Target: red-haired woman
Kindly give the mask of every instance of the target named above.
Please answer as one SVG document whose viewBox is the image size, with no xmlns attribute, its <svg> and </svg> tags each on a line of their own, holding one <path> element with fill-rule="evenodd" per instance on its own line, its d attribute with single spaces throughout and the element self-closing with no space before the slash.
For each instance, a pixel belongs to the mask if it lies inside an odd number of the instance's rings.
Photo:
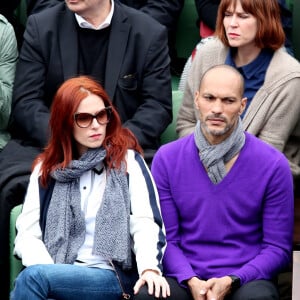
<svg viewBox="0 0 300 300">
<path fill-rule="evenodd" d="M 51 137 L 45 150 L 35 161 L 22 212 L 17 221 L 18 233 L 15 242 L 15 254 L 20 257 L 25 268 L 17 278 L 10 299 L 81 299 L 126 299 L 139 291 L 140 287 L 147 282 L 149 294 L 166 297 L 169 293 L 169 287 L 164 277 L 161 276 L 161 261 L 165 246 L 165 234 L 161 216 L 157 193 L 152 177 L 141 155 L 141 149 L 132 133 L 127 129 L 122 127 L 120 119 L 103 88 L 93 80 L 87 77 L 82 76 L 67 80 L 57 91 L 52 106 L 50 120 Z"/>
<path fill-rule="evenodd" d="M 300 127 L 300 103 L 299 99 L 300 91 L 300 65 L 298 61 L 286 52 L 284 47 L 285 37 L 280 18 L 280 11 L 277 0 L 221 0 L 218 11 L 215 33 L 216 37 L 206 42 L 197 52 L 193 61 L 187 82 L 185 83 L 183 102 L 178 114 L 177 125 L 177 131 L 181 137 L 193 132 L 197 119 L 197 113 L 194 106 L 194 97 L 199 88 L 201 78 L 205 71 L 216 65 L 225 64 L 233 66 L 243 75 L 245 82 L 245 95 L 248 99 L 246 109 L 242 116 L 243 126 L 245 130 L 272 145 L 285 154 L 289 161 L 293 175 L 300 175 L 300 153 L 299 149 Z"/>
</svg>

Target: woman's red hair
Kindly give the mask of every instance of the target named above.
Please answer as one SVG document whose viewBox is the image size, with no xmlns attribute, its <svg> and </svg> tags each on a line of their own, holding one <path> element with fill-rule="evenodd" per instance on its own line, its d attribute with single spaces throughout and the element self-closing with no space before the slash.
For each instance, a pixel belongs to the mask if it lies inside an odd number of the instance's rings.
<svg viewBox="0 0 300 300">
<path fill-rule="evenodd" d="M 73 136 L 74 119 L 74 115 L 81 101 L 88 96 L 89 93 L 97 95 L 103 100 L 105 107 L 112 106 L 112 112 L 111 117 L 106 129 L 106 136 L 102 145 L 107 151 L 105 162 L 108 168 L 120 168 L 122 160 L 124 161 L 127 150 L 132 149 L 142 154 L 142 150 L 137 140 L 130 130 L 122 127 L 120 117 L 110 101 L 109 97 L 100 84 L 91 78 L 84 76 L 80 76 L 69 79 L 62 84 L 56 93 L 52 104 L 49 123 L 51 134 L 48 144 L 43 152 L 36 159 L 33 166 L 42 160 L 41 173 L 41 181 L 42 185 L 46 186 L 51 172 L 59 168 L 63 168 L 67 167 L 71 160 L 77 157 L 77 153 Z"/>
<path fill-rule="evenodd" d="M 282 25 L 280 17 L 280 9 L 277 0 L 239 0 L 244 11 L 254 16 L 257 20 L 258 28 L 257 33 L 255 39 L 256 46 L 260 48 L 268 48 L 274 50 L 276 50 L 283 46 L 285 41 L 285 34 Z M 218 10 L 215 35 L 222 41 L 224 45 L 230 47 L 226 35 L 225 29 L 223 23 L 225 13 L 232 5 L 235 9 L 238 0 L 221 0 Z"/>
</svg>

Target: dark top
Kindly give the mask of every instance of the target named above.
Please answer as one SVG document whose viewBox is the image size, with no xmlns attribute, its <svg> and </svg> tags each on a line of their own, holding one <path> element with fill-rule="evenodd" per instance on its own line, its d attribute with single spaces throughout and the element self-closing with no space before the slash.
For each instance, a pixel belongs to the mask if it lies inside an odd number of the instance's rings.
<svg viewBox="0 0 300 300">
<path fill-rule="evenodd" d="M 103 85 L 105 81 L 105 63 L 107 58 L 108 44 L 110 31 L 110 27 L 99 30 L 87 29 L 78 27 L 79 53 L 79 74 L 89 74 L 93 77 L 98 79 L 99 82 Z"/>
<path fill-rule="evenodd" d="M 237 69 L 240 72 L 244 79 L 245 85 L 244 96 L 247 97 L 247 103 L 246 108 L 241 116 L 243 118 L 244 115 L 258 89 L 260 89 L 264 82 L 266 73 L 274 53 L 272 50 L 267 49 L 263 49 L 260 53 L 255 60 L 246 65 L 241 67 L 237 67 L 234 62 L 233 57 L 235 52 L 235 48 L 231 48 L 229 52 L 225 61 L 225 64 L 230 65 Z"/>
</svg>

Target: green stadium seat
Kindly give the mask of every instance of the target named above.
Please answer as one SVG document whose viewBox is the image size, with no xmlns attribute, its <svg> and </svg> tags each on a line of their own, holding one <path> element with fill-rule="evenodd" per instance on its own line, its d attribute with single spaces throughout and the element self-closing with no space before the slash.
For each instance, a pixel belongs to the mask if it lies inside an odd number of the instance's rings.
<svg viewBox="0 0 300 300">
<path fill-rule="evenodd" d="M 194 0 L 185 0 L 183 8 L 178 21 L 176 36 L 176 48 L 178 57 L 184 58 L 188 58 L 196 45 L 200 41 L 199 29 L 196 24 L 198 16 Z M 172 90 L 178 90 L 179 77 L 174 75 L 172 77 Z"/>
<path fill-rule="evenodd" d="M 20 4 L 19 5 L 16 9 L 15 12 L 15 16 L 18 22 L 24 26 L 25 27 L 27 19 L 27 11 L 26 13 L 27 7 L 26 0 L 21 0 Z"/>
<path fill-rule="evenodd" d="M 22 209 L 22 205 L 18 205 L 13 208 L 10 214 L 10 232 L 9 232 L 10 250 L 10 290 L 12 290 L 14 282 L 15 279 L 23 267 L 20 259 L 16 258 L 13 254 L 14 242 L 16 234 L 16 227 L 15 229 L 16 220 Z"/>
<path fill-rule="evenodd" d="M 300 36 L 299 32 L 300 26 L 300 0 L 295 0 L 293 1 L 292 2 L 293 21 L 292 32 L 292 42 L 294 50 L 295 56 L 300 62 Z"/>
<path fill-rule="evenodd" d="M 179 57 L 188 58 L 196 45 L 200 39 L 199 29 L 196 24 L 198 17 L 197 12 L 194 0 L 185 0 L 183 8 L 179 18 L 178 23 L 176 37 L 176 47 Z"/>
</svg>

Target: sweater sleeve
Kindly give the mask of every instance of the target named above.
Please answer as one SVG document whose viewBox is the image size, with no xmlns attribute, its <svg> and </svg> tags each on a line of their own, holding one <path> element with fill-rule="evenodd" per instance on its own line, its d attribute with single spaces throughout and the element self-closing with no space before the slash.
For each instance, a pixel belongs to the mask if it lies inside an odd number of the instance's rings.
<svg viewBox="0 0 300 300">
<path fill-rule="evenodd" d="M 290 262 L 291 257 L 293 234 L 293 221 L 294 203 L 292 177 L 287 161 L 282 154 L 274 167 L 273 175 L 266 190 L 265 199 L 263 203 L 262 218 L 263 219 L 262 228 L 263 234 L 260 252 L 253 258 L 232 274 L 241 278 L 241 285 L 251 281 L 261 279 L 268 279 L 275 278 L 277 274 L 287 267 Z"/>
<path fill-rule="evenodd" d="M 52 264 L 54 263 L 44 244 L 42 240 L 42 234 L 41 229 L 39 224 L 40 212 L 39 190 L 38 181 L 39 171 L 40 167 L 36 166 L 30 178 L 30 179 L 22 211 L 18 218 L 16 223 L 17 233 L 16 237 L 15 242 L 14 254 L 18 256 L 22 259 L 22 264 L 27 267 L 28 266 L 38 264 Z"/>
<path fill-rule="evenodd" d="M 151 170 L 158 189 L 160 200 L 163 219 L 166 227 L 167 246 L 163 261 L 164 275 L 176 278 L 179 283 L 183 283 L 190 278 L 197 276 L 187 258 L 184 254 L 180 247 L 180 221 L 176 205 L 173 198 L 168 179 L 171 171 L 168 162 L 163 159 L 160 149 L 156 154 L 153 160 Z"/>
<path fill-rule="evenodd" d="M 164 226 L 162 220 L 158 197 L 158 193 L 151 174 L 145 162 L 139 154 L 129 151 L 128 153 L 127 164 L 129 176 L 129 189 L 131 204 L 130 231 L 133 241 L 133 247 L 136 258 L 139 275 L 148 269 L 158 271 L 161 275 L 162 271 L 162 267 L 161 263 L 166 243 Z"/>
<path fill-rule="evenodd" d="M 0 136 L 2 130 L 6 130 L 11 110 L 12 91 L 14 82 L 16 62 L 18 57 L 17 43 L 13 27 L 10 25 L 4 17 L 0 15 Z M 2 146 L 0 140 L 0 148 L 4 147 L 4 143 Z"/>
</svg>

